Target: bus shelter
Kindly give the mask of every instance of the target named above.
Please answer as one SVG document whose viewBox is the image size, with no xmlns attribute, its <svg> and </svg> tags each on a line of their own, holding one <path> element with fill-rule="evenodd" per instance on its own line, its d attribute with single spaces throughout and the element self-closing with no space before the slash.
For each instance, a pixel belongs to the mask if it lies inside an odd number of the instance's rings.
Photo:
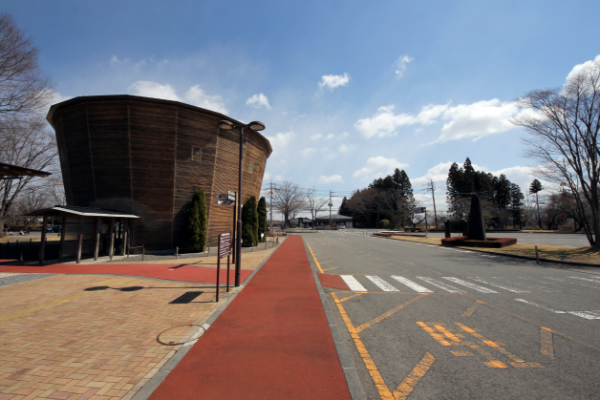
<svg viewBox="0 0 600 400">
<path fill-rule="evenodd" d="M 95 261 L 100 256 L 108 256 L 112 258 L 117 250 L 121 255 L 125 255 L 127 247 L 129 246 L 133 220 L 141 218 L 139 216 L 115 211 L 88 207 L 59 205 L 52 207 L 33 211 L 25 215 L 43 217 L 41 243 L 39 251 L 39 262 L 41 266 L 44 262 L 47 231 L 49 217 L 62 217 L 62 227 L 60 234 L 59 260 L 70 259 L 74 258 L 78 264 L 83 257 L 93 257 Z"/>
</svg>

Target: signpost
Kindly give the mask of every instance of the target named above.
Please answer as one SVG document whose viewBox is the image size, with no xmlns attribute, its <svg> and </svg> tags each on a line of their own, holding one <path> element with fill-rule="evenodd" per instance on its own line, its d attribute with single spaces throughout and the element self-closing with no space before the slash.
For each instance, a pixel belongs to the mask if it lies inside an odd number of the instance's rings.
<svg viewBox="0 0 600 400">
<path fill-rule="evenodd" d="M 218 239 L 218 259 L 217 266 L 216 289 L 216 302 L 220 301 L 219 300 L 220 278 L 220 259 L 227 257 L 227 292 L 229 292 L 230 272 L 230 259 L 232 243 L 231 238 L 231 233 L 228 232 L 226 233 L 219 234 Z"/>
</svg>

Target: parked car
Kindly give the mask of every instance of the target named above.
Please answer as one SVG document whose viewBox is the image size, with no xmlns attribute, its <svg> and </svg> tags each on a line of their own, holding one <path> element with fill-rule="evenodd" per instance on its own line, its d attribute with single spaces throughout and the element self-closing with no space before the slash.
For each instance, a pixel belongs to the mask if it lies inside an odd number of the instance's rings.
<svg viewBox="0 0 600 400">
<path fill-rule="evenodd" d="M 46 232 L 49 233 L 57 233 L 61 231 L 62 227 L 61 225 L 51 225 L 53 226 L 48 226 Z"/>
</svg>

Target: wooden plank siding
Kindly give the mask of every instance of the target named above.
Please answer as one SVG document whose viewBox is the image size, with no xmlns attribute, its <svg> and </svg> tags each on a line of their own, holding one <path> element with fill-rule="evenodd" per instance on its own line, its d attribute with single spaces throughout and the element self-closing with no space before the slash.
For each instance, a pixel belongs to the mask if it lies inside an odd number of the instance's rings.
<svg viewBox="0 0 600 400">
<path fill-rule="evenodd" d="M 147 249 L 161 250 L 172 249 L 178 245 L 193 191 L 200 188 L 205 192 L 208 208 L 209 246 L 216 246 L 219 232 L 231 232 L 233 207 L 216 204 L 216 194 L 232 190 L 238 192 L 239 130 L 222 131 L 216 126 L 219 120 L 228 119 L 235 123 L 240 123 L 222 114 L 177 102 L 126 95 L 81 97 L 68 100 L 51 107 L 48 118 L 56 132 L 59 155 L 68 205 L 94 207 L 136 214 L 142 218 L 133 225 L 131 236 L 131 246 L 144 244 Z M 268 140 L 256 132 L 245 129 L 242 202 L 252 195 L 259 197 L 267 159 L 272 151 Z"/>
</svg>

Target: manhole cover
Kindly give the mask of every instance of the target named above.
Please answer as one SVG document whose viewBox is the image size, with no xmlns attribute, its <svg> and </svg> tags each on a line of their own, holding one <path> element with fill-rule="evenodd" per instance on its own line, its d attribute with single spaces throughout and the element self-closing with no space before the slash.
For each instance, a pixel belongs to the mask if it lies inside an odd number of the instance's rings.
<svg viewBox="0 0 600 400">
<path fill-rule="evenodd" d="M 163 345 L 172 346 L 180 345 L 196 340 L 203 335 L 205 331 L 203 327 L 192 325 L 182 325 L 180 326 L 172 327 L 160 333 L 157 338 L 157 342 Z"/>
</svg>

